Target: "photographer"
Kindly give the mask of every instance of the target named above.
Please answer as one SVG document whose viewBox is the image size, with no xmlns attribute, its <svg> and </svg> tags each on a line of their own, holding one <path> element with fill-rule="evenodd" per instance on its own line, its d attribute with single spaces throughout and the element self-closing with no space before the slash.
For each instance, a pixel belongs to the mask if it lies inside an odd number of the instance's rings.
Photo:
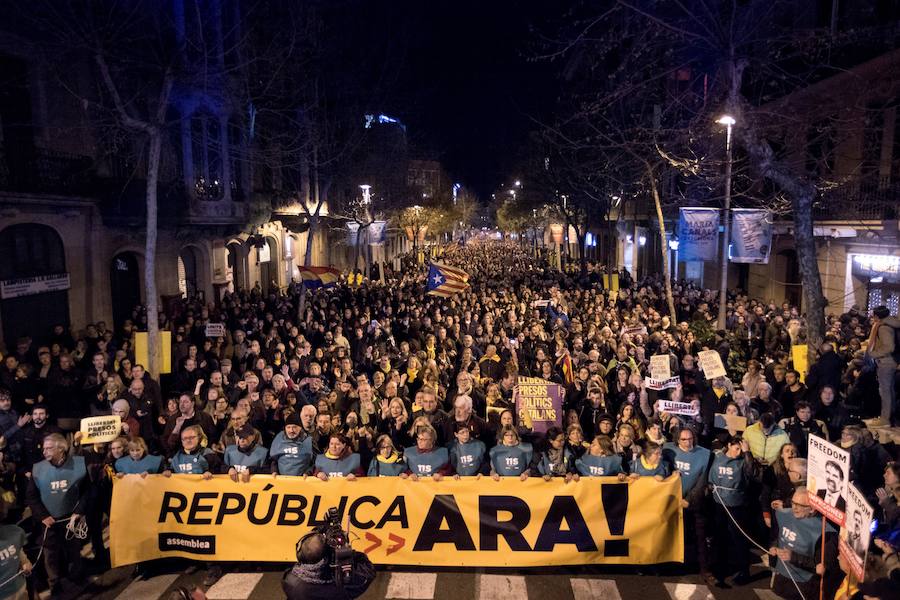
<svg viewBox="0 0 900 600">
<path fill-rule="evenodd" d="M 355 551 L 350 547 L 347 534 L 341 529 L 336 510 L 332 508 L 328 514 L 328 524 L 317 528 L 298 542 L 297 549 L 297 562 L 285 575 L 282 581 L 282 586 L 288 600 L 319 600 L 352 599 L 362 595 L 376 577 L 375 568 L 364 553 Z"/>
</svg>

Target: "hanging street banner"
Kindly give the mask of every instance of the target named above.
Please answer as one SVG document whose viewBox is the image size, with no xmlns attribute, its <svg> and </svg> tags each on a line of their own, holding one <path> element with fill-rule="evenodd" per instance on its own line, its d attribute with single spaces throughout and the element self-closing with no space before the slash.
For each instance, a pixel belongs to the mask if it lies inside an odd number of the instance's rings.
<svg viewBox="0 0 900 600">
<path fill-rule="evenodd" d="M 564 228 L 563 224 L 553 223 L 555 224 L 550 224 L 549 228 L 552 242 L 556 244 L 562 244 L 564 240 Z"/>
<path fill-rule="evenodd" d="M 296 560 L 295 546 L 299 538 L 323 521 L 328 508 L 336 507 L 355 547 L 377 564 L 464 567 L 544 567 L 554 565 L 609 564 L 651 564 L 683 561 L 683 526 L 680 477 L 676 474 L 660 482 L 648 476 L 624 483 L 613 477 L 582 477 L 580 481 L 504 478 L 499 481 L 472 478 L 410 481 L 394 477 L 367 478 L 350 482 L 337 478 L 324 482 L 312 477 L 253 475 L 248 483 L 235 482 L 225 475 L 203 481 L 200 475 L 147 476 L 127 475 L 114 483 L 110 523 L 111 564 L 116 567 L 164 557 L 181 557 L 204 561 L 292 562 Z"/>
<path fill-rule="evenodd" d="M 515 404 L 519 422 L 524 422 L 526 418 L 530 418 L 533 424 L 533 432 L 538 433 L 544 433 L 552 426 L 562 427 L 562 407 L 564 395 L 563 386 L 538 378 L 520 376 L 517 380 L 517 384 L 513 392 L 513 400 Z"/>
<path fill-rule="evenodd" d="M 345 224 L 348 230 L 347 245 L 351 247 L 355 247 L 357 245 L 358 241 L 360 225 L 358 222 L 353 221 L 349 221 Z"/>
<path fill-rule="evenodd" d="M 864 581 L 866 557 L 871 537 L 871 525 L 874 518 L 874 510 L 852 482 L 848 487 L 848 499 L 846 524 L 840 529 L 838 549 L 840 554 L 850 566 L 854 576 L 859 582 Z"/>
<path fill-rule="evenodd" d="M 829 520 L 840 526 L 844 526 L 847 507 L 848 485 L 850 470 L 850 456 L 849 452 L 815 435 L 808 435 L 808 456 L 807 487 L 810 505 Z"/>
<path fill-rule="evenodd" d="M 7 299 L 38 294 L 48 292 L 62 291 L 70 289 L 70 277 L 68 273 L 48 275 L 17 279 L 12 279 L 0 281 L 0 298 Z"/>
<path fill-rule="evenodd" d="M 373 221 L 369 226 L 369 244 L 372 246 L 383 246 L 386 239 L 386 221 Z"/>
<path fill-rule="evenodd" d="M 719 224 L 719 209 L 709 208 L 681 208 L 678 228 L 679 250 L 679 260 L 684 262 L 697 261 L 710 261 L 716 259 Z"/>
<path fill-rule="evenodd" d="M 731 252 L 730 262 L 741 263 L 768 264 L 771 246 L 772 236 L 772 215 L 767 209 L 732 209 Z"/>
</svg>

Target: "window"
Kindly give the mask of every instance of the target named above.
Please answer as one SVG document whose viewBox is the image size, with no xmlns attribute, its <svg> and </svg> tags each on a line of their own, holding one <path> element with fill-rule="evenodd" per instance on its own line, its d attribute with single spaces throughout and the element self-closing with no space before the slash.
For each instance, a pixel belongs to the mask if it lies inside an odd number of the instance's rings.
<svg viewBox="0 0 900 600">
<path fill-rule="evenodd" d="M 224 192 L 221 154 L 222 150 L 219 119 L 208 113 L 197 113 L 191 117 L 191 130 L 192 152 L 194 179 L 194 192 L 197 198 L 204 200 L 218 200 L 222 198 Z"/>
</svg>

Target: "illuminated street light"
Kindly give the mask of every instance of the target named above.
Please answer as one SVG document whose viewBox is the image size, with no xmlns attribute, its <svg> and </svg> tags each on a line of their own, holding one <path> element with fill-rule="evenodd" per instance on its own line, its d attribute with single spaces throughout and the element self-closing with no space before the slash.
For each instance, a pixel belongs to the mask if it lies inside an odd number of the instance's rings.
<svg viewBox="0 0 900 600">
<path fill-rule="evenodd" d="M 717 324 L 719 329 L 725 329 L 726 323 L 727 293 L 728 268 L 730 237 L 730 211 L 733 156 L 732 149 L 732 127 L 736 124 L 736 120 L 730 115 L 724 115 L 715 122 L 726 126 L 726 162 L 724 208 L 722 213 L 723 225 L 723 234 L 720 261 L 720 282 L 719 305 Z"/>
</svg>

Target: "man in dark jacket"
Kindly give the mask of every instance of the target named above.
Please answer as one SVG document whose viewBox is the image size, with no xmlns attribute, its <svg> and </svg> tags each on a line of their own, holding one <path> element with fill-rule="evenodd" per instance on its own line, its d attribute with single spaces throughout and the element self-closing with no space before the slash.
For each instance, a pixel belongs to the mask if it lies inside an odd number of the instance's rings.
<svg viewBox="0 0 900 600">
<path fill-rule="evenodd" d="M 813 392 L 816 397 L 824 386 L 830 386 L 834 389 L 839 389 L 842 375 L 846 367 L 844 360 L 834 351 L 834 345 L 830 342 L 826 341 L 821 344 L 819 358 L 814 364 L 810 366 L 808 374 L 806 378 L 806 387 Z"/>
</svg>

